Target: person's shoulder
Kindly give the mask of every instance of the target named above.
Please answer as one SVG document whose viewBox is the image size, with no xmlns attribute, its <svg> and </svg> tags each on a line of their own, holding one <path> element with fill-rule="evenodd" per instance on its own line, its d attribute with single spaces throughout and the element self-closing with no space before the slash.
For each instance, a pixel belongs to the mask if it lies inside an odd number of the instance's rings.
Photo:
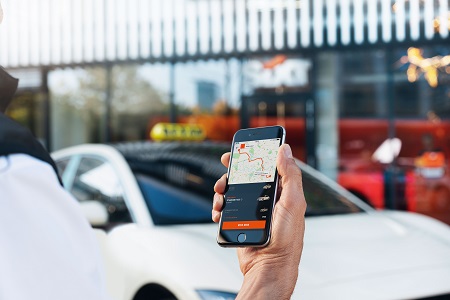
<svg viewBox="0 0 450 300">
<path fill-rule="evenodd" d="M 0 144 L 8 145 L 17 144 L 31 145 L 37 142 L 31 131 L 17 122 L 0 112 Z"/>
<path fill-rule="evenodd" d="M 29 129 L 23 126 L 2 113 L 0 113 L 0 157 L 15 154 L 26 154 L 49 164 L 54 170 L 58 176 L 58 172 L 55 164 L 49 153 L 35 137 Z M 63 183 L 59 180 L 61 185 Z"/>
</svg>

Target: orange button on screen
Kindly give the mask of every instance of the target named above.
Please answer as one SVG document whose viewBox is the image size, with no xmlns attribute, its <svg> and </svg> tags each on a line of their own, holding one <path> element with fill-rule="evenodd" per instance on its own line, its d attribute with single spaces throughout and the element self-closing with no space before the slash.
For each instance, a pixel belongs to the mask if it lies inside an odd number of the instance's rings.
<svg viewBox="0 0 450 300">
<path fill-rule="evenodd" d="M 248 229 L 264 229 L 266 221 L 264 220 L 260 220 L 262 221 L 235 221 L 223 222 L 222 227 L 223 230 L 229 230 Z"/>
</svg>

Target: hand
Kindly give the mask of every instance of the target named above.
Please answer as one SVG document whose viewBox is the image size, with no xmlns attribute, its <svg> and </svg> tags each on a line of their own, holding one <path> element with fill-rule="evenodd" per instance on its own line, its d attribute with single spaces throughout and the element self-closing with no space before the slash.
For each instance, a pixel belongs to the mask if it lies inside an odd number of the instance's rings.
<svg viewBox="0 0 450 300">
<path fill-rule="evenodd" d="M 271 240 L 267 246 L 263 248 L 246 247 L 237 249 L 241 272 L 244 276 L 244 282 L 238 297 L 242 299 L 289 299 L 294 289 L 298 274 L 298 268 L 302 251 L 305 226 L 304 217 L 306 209 L 306 203 L 303 192 L 301 172 L 294 160 L 289 145 L 285 144 L 280 147 L 277 159 L 277 167 L 280 177 L 279 190 L 279 198 L 274 207 Z M 219 222 L 224 199 L 223 195 L 226 185 L 226 173 L 217 182 L 214 188 L 215 192 L 212 214 L 213 222 Z M 225 153 L 221 159 L 222 163 L 228 167 L 231 153 Z"/>
</svg>

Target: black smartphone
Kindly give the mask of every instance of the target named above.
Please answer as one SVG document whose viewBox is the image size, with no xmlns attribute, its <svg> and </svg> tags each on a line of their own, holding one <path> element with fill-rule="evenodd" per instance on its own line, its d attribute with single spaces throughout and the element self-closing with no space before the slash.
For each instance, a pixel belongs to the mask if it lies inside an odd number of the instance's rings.
<svg viewBox="0 0 450 300">
<path fill-rule="evenodd" d="M 285 141 L 285 128 L 278 126 L 257 128 L 243 129 L 236 132 L 233 139 L 231 153 L 231 157 L 228 169 L 227 185 L 224 196 L 224 204 L 222 212 L 217 240 L 218 244 L 223 247 L 243 247 L 248 246 L 261 247 L 267 245 L 270 240 L 272 215 L 277 195 L 278 175 L 276 167 L 276 161 L 279 148 Z"/>
</svg>

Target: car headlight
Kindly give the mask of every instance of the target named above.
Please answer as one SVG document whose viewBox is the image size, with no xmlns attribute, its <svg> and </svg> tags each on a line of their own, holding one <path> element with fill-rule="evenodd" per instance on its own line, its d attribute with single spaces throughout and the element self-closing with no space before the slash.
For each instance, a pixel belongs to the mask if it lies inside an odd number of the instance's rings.
<svg viewBox="0 0 450 300">
<path fill-rule="evenodd" d="M 197 292 L 202 300 L 234 300 L 237 296 L 237 294 L 235 293 L 225 292 L 221 291 L 207 290 L 197 290 Z"/>
</svg>

